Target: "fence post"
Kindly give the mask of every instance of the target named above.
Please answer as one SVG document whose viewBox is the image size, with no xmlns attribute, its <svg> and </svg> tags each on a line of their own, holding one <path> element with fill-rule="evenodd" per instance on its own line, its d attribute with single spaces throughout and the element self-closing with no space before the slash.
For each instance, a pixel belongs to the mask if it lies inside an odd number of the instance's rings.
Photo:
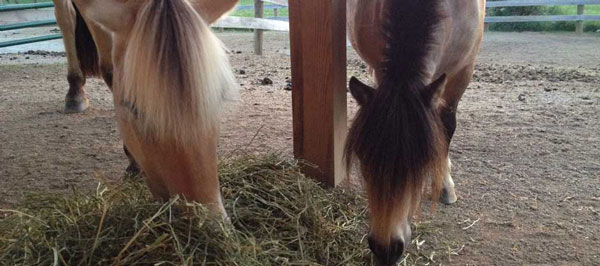
<svg viewBox="0 0 600 266">
<path fill-rule="evenodd" d="M 274 13 L 274 17 L 277 18 L 279 14 L 277 13 L 279 13 L 277 8 L 276 7 L 273 11 Z"/>
<path fill-rule="evenodd" d="M 264 31 L 259 29 L 255 29 L 254 38 L 254 53 L 257 55 L 262 55 L 263 53 L 263 33 Z M 254 1 L 255 13 L 255 18 L 263 18 L 264 16 L 264 2 L 261 0 L 256 0 Z"/>
<path fill-rule="evenodd" d="M 583 26 L 584 21 L 577 21 L 576 24 L 576 33 L 581 34 L 582 34 L 584 29 Z M 584 13 L 584 11 L 585 5 L 578 5 L 577 8 L 577 14 L 579 15 L 583 15 Z"/>
<path fill-rule="evenodd" d="M 347 132 L 346 47 L 346 0 L 289 0 L 292 79 L 293 86 L 292 95 L 294 139 L 294 153 L 295 157 L 309 163 L 303 170 L 309 176 L 316 179 L 329 186 L 334 186 L 340 183 L 346 176 L 343 161 L 343 151 Z"/>
</svg>

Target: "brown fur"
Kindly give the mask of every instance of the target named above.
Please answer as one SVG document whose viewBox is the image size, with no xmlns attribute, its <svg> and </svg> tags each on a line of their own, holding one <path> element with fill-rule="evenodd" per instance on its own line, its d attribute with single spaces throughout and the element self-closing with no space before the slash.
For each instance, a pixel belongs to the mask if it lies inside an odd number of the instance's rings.
<svg viewBox="0 0 600 266">
<path fill-rule="evenodd" d="M 424 186 L 431 179 L 433 199 L 439 198 L 444 178 L 448 171 L 447 154 L 450 136 L 454 129 L 450 127 L 456 107 L 473 72 L 462 69 L 472 69 L 482 36 L 485 5 L 483 0 L 348 0 L 348 26 L 353 46 L 374 71 L 377 89 L 367 103 L 362 105 L 350 130 L 346 150 L 346 157 L 349 167 L 353 158 L 358 159 L 368 192 L 371 211 L 371 235 L 382 245 L 389 245 L 394 237 L 394 226 L 407 223 L 418 208 Z M 436 87 L 429 84 L 438 78 Z M 361 93 L 352 92 L 362 98 Z M 449 114 L 445 110 L 453 110 Z"/>
</svg>

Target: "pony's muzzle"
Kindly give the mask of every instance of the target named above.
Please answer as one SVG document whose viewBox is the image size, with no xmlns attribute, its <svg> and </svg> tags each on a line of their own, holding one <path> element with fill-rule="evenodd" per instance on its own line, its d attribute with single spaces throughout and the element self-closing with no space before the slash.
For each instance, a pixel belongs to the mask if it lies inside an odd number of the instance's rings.
<svg viewBox="0 0 600 266">
<path fill-rule="evenodd" d="M 373 254 L 375 258 L 376 264 L 378 266 L 388 266 L 395 265 L 400 259 L 404 253 L 405 245 L 404 241 L 400 239 L 395 239 L 387 246 L 379 244 L 376 240 L 369 235 L 368 241 L 369 247 Z"/>
</svg>

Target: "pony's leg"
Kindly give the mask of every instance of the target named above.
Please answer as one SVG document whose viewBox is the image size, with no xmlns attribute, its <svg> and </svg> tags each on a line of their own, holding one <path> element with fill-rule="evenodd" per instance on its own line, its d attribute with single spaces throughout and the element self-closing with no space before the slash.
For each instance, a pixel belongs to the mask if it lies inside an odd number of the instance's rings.
<svg viewBox="0 0 600 266">
<path fill-rule="evenodd" d="M 166 199 L 178 195 L 189 201 L 197 202 L 206 205 L 213 214 L 227 217 L 223 206 L 217 172 L 217 151 L 218 133 L 207 136 L 200 141 L 186 145 L 176 145 L 173 141 L 155 140 L 143 134 L 132 122 L 128 108 L 120 106 L 116 107 L 118 124 L 125 144 L 130 152 L 139 164 L 151 191 L 156 198 Z"/>
<path fill-rule="evenodd" d="M 448 155 L 447 158 L 447 169 L 444 175 L 443 186 L 443 188 L 441 196 L 441 202 L 445 204 L 452 204 L 456 202 L 457 198 L 455 190 L 455 185 L 453 179 L 451 175 L 451 170 L 452 164 L 450 159 Z"/>
<path fill-rule="evenodd" d="M 440 108 L 440 115 L 446 131 L 447 143 L 448 151 L 446 152 L 447 156 L 447 168 L 444 175 L 442 195 L 440 201 L 445 204 L 452 204 L 456 202 L 457 198 L 455 190 L 455 185 L 451 173 L 452 164 L 449 155 L 449 147 L 457 126 L 456 121 L 456 116 L 458 104 L 463 94 L 472 78 L 474 66 L 472 65 L 460 71 L 449 80 L 443 93 L 442 98 L 443 102 Z"/>
<path fill-rule="evenodd" d="M 74 9 L 70 0 L 54 0 L 56 18 L 63 35 L 63 39 L 67 56 L 68 66 L 68 73 L 67 78 L 69 85 L 69 90 L 66 96 L 65 103 L 65 113 L 75 113 L 82 112 L 89 107 L 89 101 L 84 89 L 86 78 L 80 66 L 80 62 L 77 54 L 75 30 L 76 30 L 76 14 Z"/>
<path fill-rule="evenodd" d="M 113 80 L 113 75 L 112 52 L 112 35 L 100 27 L 93 23 L 87 23 L 89 29 L 91 33 L 94 38 L 95 43 L 97 47 L 99 57 L 99 61 L 103 79 L 112 92 Z"/>
</svg>

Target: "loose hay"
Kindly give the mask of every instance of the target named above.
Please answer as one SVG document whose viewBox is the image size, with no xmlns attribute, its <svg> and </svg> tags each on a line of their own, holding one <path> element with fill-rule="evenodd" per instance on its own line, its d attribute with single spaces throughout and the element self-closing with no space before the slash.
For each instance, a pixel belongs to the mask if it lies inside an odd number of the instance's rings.
<svg viewBox="0 0 600 266">
<path fill-rule="evenodd" d="M 363 240 L 367 230 L 366 205 L 360 193 L 339 190 L 326 190 L 302 175 L 295 161 L 281 160 L 274 156 L 263 158 L 245 158 L 222 163 L 220 167 L 223 195 L 231 223 L 209 218 L 202 206 L 175 199 L 165 204 L 154 201 L 142 182 L 127 182 L 116 187 L 101 183 L 94 194 L 75 193 L 69 197 L 41 194 L 29 196 L 18 210 L 0 210 L 0 257 L 0 264 L 8 265 L 226 265 L 371 265 L 371 256 Z M 177 204 L 187 204 L 193 211 L 186 217 L 176 208 Z"/>
</svg>

